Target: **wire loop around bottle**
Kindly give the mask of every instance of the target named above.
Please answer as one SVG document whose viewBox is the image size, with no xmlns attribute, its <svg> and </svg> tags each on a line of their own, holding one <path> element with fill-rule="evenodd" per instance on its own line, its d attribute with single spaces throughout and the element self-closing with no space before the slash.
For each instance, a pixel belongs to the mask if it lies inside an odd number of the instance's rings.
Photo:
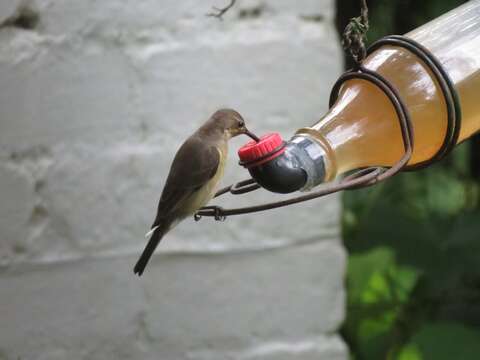
<svg viewBox="0 0 480 360">
<path fill-rule="evenodd" d="M 343 85 L 347 80 L 358 79 L 372 83 L 384 92 L 395 109 L 399 123 L 404 147 L 404 155 L 391 167 L 372 167 L 358 170 L 339 181 L 323 185 L 316 191 L 299 196 L 279 201 L 252 206 L 230 209 L 226 209 L 216 206 L 210 206 L 200 209 L 194 217 L 197 221 L 203 216 L 210 216 L 216 219 L 224 219 L 228 216 L 259 212 L 274 209 L 318 198 L 330 194 L 344 190 L 356 189 L 370 186 L 387 179 L 404 170 L 416 169 L 427 166 L 442 158 L 451 151 L 458 141 L 461 123 L 461 115 L 459 99 L 453 83 L 440 63 L 431 52 L 411 39 L 401 36 L 390 36 L 375 42 L 368 51 L 369 53 L 385 45 L 391 45 L 405 48 L 420 58 L 429 68 L 437 80 L 444 95 L 447 107 L 447 129 L 444 142 L 439 150 L 431 159 L 413 166 L 407 166 L 414 150 L 414 134 L 412 120 L 407 107 L 400 94 L 388 79 L 360 64 L 356 68 L 342 75 L 333 86 L 330 98 L 330 107 L 334 104 Z M 215 197 L 228 193 L 236 195 L 244 194 L 261 188 L 253 179 L 248 179 L 219 190 Z"/>
<path fill-rule="evenodd" d="M 440 160 L 451 152 L 458 141 L 461 127 L 461 108 L 458 94 L 452 80 L 438 59 L 427 49 L 423 45 L 406 36 L 392 35 L 383 38 L 377 41 L 370 46 L 367 52 L 370 54 L 381 47 L 387 45 L 391 45 L 397 47 L 402 47 L 406 49 L 422 60 L 422 61 L 430 70 L 434 76 L 443 94 L 446 103 L 447 117 L 447 128 L 443 143 L 434 156 L 426 161 L 409 166 L 404 170 L 417 170 L 428 166 L 434 162 Z"/>
</svg>

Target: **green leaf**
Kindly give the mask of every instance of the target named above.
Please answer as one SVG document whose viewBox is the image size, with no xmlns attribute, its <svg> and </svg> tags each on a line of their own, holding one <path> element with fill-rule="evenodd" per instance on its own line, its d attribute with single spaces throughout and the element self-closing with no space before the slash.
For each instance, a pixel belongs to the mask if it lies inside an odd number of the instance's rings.
<svg viewBox="0 0 480 360">
<path fill-rule="evenodd" d="M 402 348 L 402 349 L 397 358 L 397 360 L 423 360 L 424 358 L 419 348 L 414 344 L 409 344 Z"/>
<path fill-rule="evenodd" d="M 379 247 L 364 254 L 351 255 L 349 260 L 348 275 L 348 317 L 343 330 L 354 343 L 358 344 L 363 356 L 368 359 L 380 358 L 387 353 L 394 326 L 402 308 L 415 284 L 419 275 L 415 269 L 405 266 L 400 266 L 396 263 L 394 254 L 391 248 Z"/>
<path fill-rule="evenodd" d="M 422 327 L 413 337 L 409 343 L 400 352 L 397 358 L 399 360 L 429 359 L 436 360 L 477 360 L 480 356 L 480 332 L 469 327 L 454 323 L 438 323 L 436 324 L 428 324 Z"/>
</svg>

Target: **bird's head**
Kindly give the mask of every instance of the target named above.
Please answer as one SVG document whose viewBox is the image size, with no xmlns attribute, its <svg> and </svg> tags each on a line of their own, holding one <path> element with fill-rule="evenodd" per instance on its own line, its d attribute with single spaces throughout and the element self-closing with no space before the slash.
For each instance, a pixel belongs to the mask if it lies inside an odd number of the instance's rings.
<svg viewBox="0 0 480 360">
<path fill-rule="evenodd" d="M 247 135 L 253 139 L 258 141 L 258 138 L 246 128 L 245 122 L 243 118 L 237 111 L 230 109 L 223 109 L 216 111 L 212 117 L 212 119 L 216 126 L 220 128 L 228 138 L 231 138 L 243 134 Z"/>
</svg>

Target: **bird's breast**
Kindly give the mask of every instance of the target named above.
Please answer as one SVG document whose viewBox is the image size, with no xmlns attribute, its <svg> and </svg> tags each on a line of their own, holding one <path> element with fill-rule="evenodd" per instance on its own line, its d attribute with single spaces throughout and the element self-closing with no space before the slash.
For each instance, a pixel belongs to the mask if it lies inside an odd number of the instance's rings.
<svg viewBox="0 0 480 360">
<path fill-rule="evenodd" d="M 216 147 L 220 154 L 219 164 L 216 172 L 214 176 L 198 190 L 191 195 L 191 200 L 187 202 L 189 203 L 188 209 L 185 209 L 187 212 L 186 216 L 190 216 L 196 212 L 199 209 L 207 204 L 214 196 L 218 188 L 220 181 L 223 176 L 225 168 L 228 151 L 227 144 L 220 146 Z"/>
</svg>

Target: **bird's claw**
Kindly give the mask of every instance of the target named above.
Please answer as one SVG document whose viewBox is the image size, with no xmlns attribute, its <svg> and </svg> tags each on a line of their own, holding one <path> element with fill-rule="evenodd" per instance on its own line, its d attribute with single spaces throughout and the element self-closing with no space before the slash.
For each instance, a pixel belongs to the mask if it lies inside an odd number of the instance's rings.
<svg viewBox="0 0 480 360">
<path fill-rule="evenodd" d="M 216 221 L 225 221 L 227 217 L 223 214 L 223 208 L 219 206 L 207 206 L 201 208 L 200 211 L 205 211 L 205 210 L 209 212 L 209 215 L 205 215 L 208 216 L 213 216 Z M 197 213 L 195 214 L 194 215 L 194 220 L 197 221 L 201 220 L 202 216 L 201 214 Z"/>
<path fill-rule="evenodd" d="M 217 221 L 221 221 L 221 222 L 225 221 L 227 217 L 224 215 L 223 214 L 223 208 L 216 206 L 215 206 L 213 210 L 214 210 L 215 216 L 214 214 L 214 219 Z"/>
</svg>

